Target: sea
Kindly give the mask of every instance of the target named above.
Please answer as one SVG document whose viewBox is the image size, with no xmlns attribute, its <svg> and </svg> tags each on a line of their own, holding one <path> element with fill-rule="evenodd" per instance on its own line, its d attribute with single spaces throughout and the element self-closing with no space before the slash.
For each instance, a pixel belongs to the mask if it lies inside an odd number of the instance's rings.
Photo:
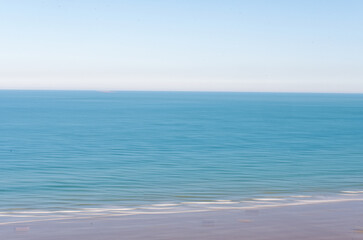
<svg viewBox="0 0 363 240">
<path fill-rule="evenodd" d="M 36 91 L 2 90 L 0 94 L 0 217 L 26 217 L 63 216 L 71 214 L 128 214 L 144 212 L 188 211 L 224 207 L 240 207 L 267 206 L 315 201 L 332 201 L 363 197 L 363 94 L 272 93 L 180 92 L 84 91 Z"/>
</svg>

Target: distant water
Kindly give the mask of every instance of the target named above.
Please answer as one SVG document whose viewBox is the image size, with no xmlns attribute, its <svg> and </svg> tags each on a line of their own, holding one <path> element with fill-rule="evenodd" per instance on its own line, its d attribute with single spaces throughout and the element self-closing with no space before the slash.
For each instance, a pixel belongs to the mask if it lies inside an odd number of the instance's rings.
<svg viewBox="0 0 363 240">
<path fill-rule="evenodd" d="M 0 91 L 0 211 L 31 209 L 56 210 L 63 209 L 98 208 L 104 207 L 187 202 L 205 202 L 219 200 L 241 201 L 256 198 L 265 198 L 301 195 L 326 195 L 363 189 L 363 95 L 353 94 L 228 93 L 156 92 L 114 92 L 70 91 Z"/>
</svg>

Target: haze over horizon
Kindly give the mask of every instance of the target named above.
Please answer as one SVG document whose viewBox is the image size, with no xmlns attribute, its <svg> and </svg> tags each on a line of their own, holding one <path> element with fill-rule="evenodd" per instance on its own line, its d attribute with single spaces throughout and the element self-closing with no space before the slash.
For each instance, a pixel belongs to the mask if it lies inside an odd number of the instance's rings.
<svg viewBox="0 0 363 240">
<path fill-rule="evenodd" d="M 314 92 L 363 93 L 363 2 L 358 0 L 338 1 L 289 1 L 279 0 L 271 2 L 266 0 L 248 1 L 152 1 L 80 0 L 68 1 L 56 0 L 42 1 L 38 0 L 30 1 L 20 0 L 16 1 L 1 1 L 0 16 L 0 26 L 2 30 L 0 64 L 0 89 L 72 90 L 196 91 L 271 92 Z"/>
</svg>

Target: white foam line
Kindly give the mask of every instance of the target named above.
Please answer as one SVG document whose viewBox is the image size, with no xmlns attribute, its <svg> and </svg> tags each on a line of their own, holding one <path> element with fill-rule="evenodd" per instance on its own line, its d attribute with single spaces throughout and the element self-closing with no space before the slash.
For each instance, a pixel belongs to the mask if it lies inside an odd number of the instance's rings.
<svg viewBox="0 0 363 240">
<path fill-rule="evenodd" d="M 177 204 L 171 203 L 169 204 L 154 204 L 151 206 L 162 207 L 167 207 L 176 206 L 180 206 L 180 204 Z"/>
<path fill-rule="evenodd" d="M 50 221 L 70 220 L 85 219 L 90 219 L 100 217 L 107 217 L 126 216 L 139 215 L 143 214 L 147 215 L 154 214 L 172 214 L 185 213 L 202 212 L 211 211 L 206 209 L 205 209 L 202 209 L 198 210 L 191 210 L 183 211 L 163 212 L 139 212 L 120 214 L 107 214 L 96 216 L 98 217 L 93 216 L 73 217 L 67 217 L 53 218 L 29 220 L 25 221 L 20 221 L 6 222 L 0 223 L 0 227 L 2 225 L 7 225 L 14 224 L 39 222 Z"/>
<path fill-rule="evenodd" d="M 59 217 L 40 219 L 36 219 L 24 221 L 17 221 L 0 223 L 0 225 L 4 225 L 24 223 L 28 223 L 46 221 L 72 220 L 81 219 L 90 219 L 100 217 L 111 217 L 122 216 L 139 215 L 143 214 L 147 215 L 156 214 L 170 214 L 187 213 L 202 212 L 222 210 L 240 210 L 257 209 L 261 209 L 277 207 L 294 206 L 316 204 L 333 203 L 355 201 L 363 201 L 363 197 L 358 199 L 337 199 L 315 200 L 309 200 L 301 201 L 290 203 L 279 204 L 261 205 L 254 206 L 228 207 L 215 207 L 211 206 L 207 208 L 203 209 L 185 210 L 178 211 L 148 212 L 142 211 L 110 213 L 106 214 L 100 214 L 96 216 L 92 215 L 75 217 Z"/>
<path fill-rule="evenodd" d="M 332 203 L 344 202 L 355 201 L 363 201 L 363 197 L 362 199 L 339 199 L 319 200 L 309 200 L 301 201 L 290 203 L 279 204 L 261 205 L 253 206 L 233 207 L 208 207 L 209 209 L 218 210 L 239 210 L 256 209 L 260 209 L 278 207 L 292 206 L 309 205 L 317 204 Z"/>
<path fill-rule="evenodd" d="M 279 198 L 255 198 L 252 200 L 259 201 L 280 201 L 285 200 L 287 199 Z"/>
<path fill-rule="evenodd" d="M 182 204 L 191 205 L 208 205 L 223 204 L 237 204 L 240 202 L 234 202 L 230 201 L 228 202 L 216 201 L 214 202 L 182 202 Z"/>
<path fill-rule="evenodd" d="M 138 209 L 136 208 L 110 208 L 102 209 L 104 208 L 100 208 L 98 209 L 90 210 L 86 210 L 87 213 L 87 211 L 92 212 L 103 212 L 107 211 L 111 212 L 118 211 L 132 211 Z"/>
</svg>

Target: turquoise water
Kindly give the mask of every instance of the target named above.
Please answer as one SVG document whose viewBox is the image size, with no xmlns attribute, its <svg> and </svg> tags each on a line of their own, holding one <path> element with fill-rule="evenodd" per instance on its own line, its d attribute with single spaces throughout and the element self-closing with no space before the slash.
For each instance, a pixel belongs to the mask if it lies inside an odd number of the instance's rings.
<svg viewBox="0 0 363 240">
<path fill-rule="evenodd" d="M 87 207 L 134 206 L 147 204 L 191 201 L 244 200 L 261 197 L 276 197 L 297 195 L 332 194 L 345 191 L 363 190 L 363 94 L 299 94 L 277 93 L 203 93 L 181 92 L 113 92 L 69 91 L 0 91 L 0 210 L 33 209 L 74 209 Z"/>
</svg>

